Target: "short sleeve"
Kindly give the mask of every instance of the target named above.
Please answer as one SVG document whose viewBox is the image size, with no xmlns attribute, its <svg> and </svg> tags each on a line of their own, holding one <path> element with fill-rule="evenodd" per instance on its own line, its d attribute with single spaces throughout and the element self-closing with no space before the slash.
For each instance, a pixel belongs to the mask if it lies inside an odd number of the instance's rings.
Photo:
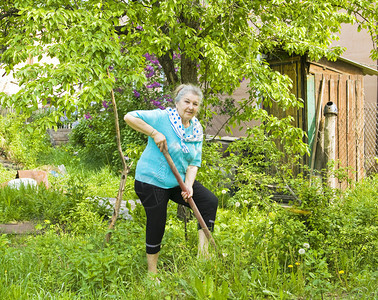
<svg viewBox="0 0 378 300">
<path fill-rule="evenodd" d="M 202 157 L 202 142 L 195 142 L 195 154 L 193 160 L 188 164 L 194 166 L 201 167 Z"/>
<path fill-rule="evenodd" d="M 141 119 L 147 123 L 148 124 L 153 126 L 157 124 L 159 124 L 160 121 L 162 116 L 167 113 L 163 110 L 159 109 L 154 109 L 156 110 L 138 110 L 129 112 L 126 114 L 130 114 L 130 115 Z"/>
</svg>

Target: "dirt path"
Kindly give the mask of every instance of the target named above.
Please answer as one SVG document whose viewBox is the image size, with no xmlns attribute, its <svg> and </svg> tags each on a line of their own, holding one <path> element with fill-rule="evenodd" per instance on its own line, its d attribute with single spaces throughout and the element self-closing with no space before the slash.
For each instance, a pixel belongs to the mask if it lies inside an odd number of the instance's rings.
<svg viewBox="0 0 378 300">
<path fill-rule="evenodd" d="M 0 233 L 5 234 L 26 234 L 35 233 L 36 231 L 35 227 L 36 225 L 35 223 L 27 221 L 24 222 L 16 223 L 0 224 Z"/>
</svg>

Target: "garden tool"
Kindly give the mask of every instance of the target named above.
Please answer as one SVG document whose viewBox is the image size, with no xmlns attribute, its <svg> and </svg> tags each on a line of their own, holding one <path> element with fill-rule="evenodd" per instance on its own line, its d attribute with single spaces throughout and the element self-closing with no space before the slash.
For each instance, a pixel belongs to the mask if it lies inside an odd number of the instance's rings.
<svg viewBox="0 0 378 300">
<path fill-rule="evenodd" d="M 215 241 L 212 236 L 211 233 L 202 217 L 192 197 L 186 199 L 190 206 L 194 213 L 194 214 L 207 238 L 211 243 L 214 247 L 216 249 L 217 249 Z M 170 155 L 167 150 L 164 150 L 163 153 L 172 171 L 182 190 L 182 191 L 187 192 L 187 189 Z"/>
</svg>

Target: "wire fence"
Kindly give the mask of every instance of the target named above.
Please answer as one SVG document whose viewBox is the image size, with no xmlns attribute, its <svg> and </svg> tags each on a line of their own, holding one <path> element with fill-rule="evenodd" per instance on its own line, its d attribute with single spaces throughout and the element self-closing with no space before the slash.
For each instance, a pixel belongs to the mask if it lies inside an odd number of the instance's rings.
<svg viewBox="0 0 378 300">
<path fill-rule="evenodd" d="M 364 127 L 364 166 L 366 175 L 370 175 L 374 173 L 378 173 L 378 160 L 377 162 L 378 156 L 378 103 L 365 103 L 364 112 L 364 120 L 365 118 Z"/>
</svg>

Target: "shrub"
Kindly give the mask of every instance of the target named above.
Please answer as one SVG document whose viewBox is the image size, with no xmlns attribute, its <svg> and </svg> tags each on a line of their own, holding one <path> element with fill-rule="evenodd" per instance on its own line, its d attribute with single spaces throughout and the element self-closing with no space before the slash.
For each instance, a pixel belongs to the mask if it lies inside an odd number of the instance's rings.
<svg viewBox="0 0 378 300">
<path fill-rule="evenodd" d="M 2 184 L 10 180 L 15 179 L 16 175 L 16 171 L 15 170 L 11 170 L 7 169 L 1 164 L 0 165 L 0 184 Z"/>
<path fill-rule="evenodd" d="M 247 202 L 251 205 L 260 204 L 264 206 L 269 204 L 272 195 L 276 192 L 288 193 L 288 182 L 293 176 L 293 171 L 297 166 L 299 156 L 297 155 L 286 153 L 286 159 L 284 161 L 285 153 L 278 149 L 273 138 L 266 136 L 262 128 L 255 127 L 249 131 L 250 136 L 241 139 L 231 143 L 227 150 L 229 155 L 226 159 L 228 165 L 233 167 L 234 172 L 233 181 L 233 195 L 229 202 L 232 206 L 236 203 L 243 203 Z"/>
<path fill-rule="evenodd" d="M 107 164 L 113 166 L 115 170 L 121 169 L 121 163 L 116 142 L 116 135 L 114 121 L 114 116 L 111 103 L 105 101 L 101 104 L 96 104 L 92 106 L 85 112 L 83 112 L 84 117 L 80 119 L 78 123 L 73 129 L 70 138 L 70 143 L 78 149 L 83 158 L 90 163 L 95 163 L 100 166 Z M 116 96 L 122 147 L 125 153 L 130 146 L 146 144 L 146 136 L 136 131 L 127 125 L 123 120 L 123 116 L 129 111 L 141 109 L 151 109 L 156 107 L 147 102 L 141 100 L 140 96 L 136 97 L 134 93 L 130 90 L 118 90 Z"/>
<path fill-rule="evenodd" d="M 342 225 L 339 231 L 339 235 L 338 239 L 343 241 L 342 246 L 342 252 L 348 252 L 355 256 L 356 260 L 354 264 L 348 267 L 357 270 L 363 267 L 369 266 L 373 268 L 378 264 L 378 259 L 377 255 L 371 255 L 378 252 L 378 175 L 374 175 L 356 184 L 356 187 L 348 191 L 345 197 L 339 200 L 335 208 L 339 216 Z"/>
<path fill-rule="evenodd" d="M 224 193 L 229 191 L 231 187 L 232 174 L 231 173 L 232 167 L 227 160 L 223 159 L 221 150 L 222 144 L 215 142 L 203 142 L 202 161 L 202 165 L 198 172 L 196 179 L 213 192 L 220 200 L 225 197 Z"/>
<path fill-rule="evenodd" d="M 0 149 L 6 157 L 15 162 L 23 165 L 27 167 L 32 168 L 36 166 L 38 158 L 51 147 L 47 133 L 36 128 L 33 128 L 31 124 L 26 125 L 26 118 L 24 114 L 17 115 L 14 113 L 9 113 L 4 117 L 0 115 Z"/>
<path fill-rule="evenodd" d="M 79 202 L 73 207 L 71 209 L 68 214 L 64 216 L 62 220 L 66 225 L 66 229 L 75 234 L 86 234 L 89 232 L 101 232 L 105 234 L 107 224 L 104 220 L 104 215 L 97 214 L 99 209 L 100 211 L 100 207 L 94 202 L 90 199 L 85 199 Z"/>
</svg>

